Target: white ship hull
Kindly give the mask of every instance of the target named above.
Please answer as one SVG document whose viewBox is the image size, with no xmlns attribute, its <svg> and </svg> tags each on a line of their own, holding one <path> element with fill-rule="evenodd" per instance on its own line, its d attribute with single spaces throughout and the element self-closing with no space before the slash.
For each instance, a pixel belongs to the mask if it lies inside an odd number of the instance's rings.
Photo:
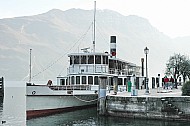
<svg viewBox="0 0 190 126">
<path fill-rule="evenodd" d="M 96 91 L 94 90 L 53 90 L 51 89 L 47 86 L 35 86 L 31 85 L 33 86 L 27 86 L 26 109 L 27 119 L 29 119 L 42 116 L 50 115 L 55 113 L 59 113 L 65 111 L 69 111 L 73 110 L 78 109 L 89 107 L 96 106 L 97 102 L 98 95 Z M 56 86 L 60 88 L 62 86 Z"/>
</svg>

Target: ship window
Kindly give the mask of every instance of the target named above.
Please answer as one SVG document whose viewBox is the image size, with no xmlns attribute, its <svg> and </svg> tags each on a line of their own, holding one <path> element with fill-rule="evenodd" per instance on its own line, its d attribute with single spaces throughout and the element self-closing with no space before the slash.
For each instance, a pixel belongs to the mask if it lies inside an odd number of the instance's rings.
<svg viewBox="0 0 190 126">
<path fill-rule="evenodd" d="M 70 85 L 70 77 L 68 77 L 68 85 Z"/>
<path fill-rule="evenodd" d="M 115 61 L 110 59 L 109 62 L 109 68 L 115 68 Z"/>
<path fill-rule="evenodd" d="M 60 85 L 65 85 L 65 79 L 61 79 L 60 81 Z"/>
<path fill-rule="evenodd" d="M 101 56 L 97 55 L 95 57 L 95 64 L 101 64 Z"/>
<path fill-rule="evenodd" d="M 127 85 L 127 78 L 124 78 L 124 85 Z"/>
<path fill-rule="evenodd" d="M 82 76 L 82 84 L 86 84 L 86 76 Z"/>
<path fill-rule="evenodd" d="M 92 55 L 90 56 L 88 56 L 88 64 L 94 64 L 94 56 Z"/>
<path fill-rule="evenodd" d="M 122 85 L 123 81 L 122 82 L 122 78 L 118 78 L 118 85 Z"/>
<path fill-rule="evenodd" d="M 106 56 L 106 64 L 108 64 L 108 56 Z"/>
<path fill-rule="evenodd" d="M 79 56 L 74 56 L 74 64 L 79 64 Z"/>
<path fill-rule="evenodd" d="M 93 77 L 92 76 L 88 76 L 88 84 L 93 84 Z"/>
<path fill-rule="evenodd" d="M 76 84 L 80 84 L 80 76 L 76 76 Z"/>
<path fill-rule="evenodd" d="M 94 85 L 98 85 L 98 76 L 95 76 L 94 79 Z"/>
<path fill-rule="evenodd" d="M 66 81 L 65 85 L 69 84 L 68 83 L 68 79 L 66 79 Z"/>
<path fill-rule="evenodd" d="M 109 85 L 112 86 L 113 86 L 113 77 L 109 77 Z"/>
<path fill-rule="evenodd" d="M 81 56 L 81 64 L 86 64 L 86 56 Z"/>
<path fill-rule="evenodd" d="M 72 63 L 72 56 L 70 56 L 70 66 Z"/>
<path fill-rule="evenodd" d="M 108 64 L 108 57 L 107 56 L 103 56 L 103 64 Z"/>
<path fill-rule="evenodd" d="M 73 75 L 71 78 L 71 84 L 75 84 L 74 80 L 75 78 Z"/>
</svg>

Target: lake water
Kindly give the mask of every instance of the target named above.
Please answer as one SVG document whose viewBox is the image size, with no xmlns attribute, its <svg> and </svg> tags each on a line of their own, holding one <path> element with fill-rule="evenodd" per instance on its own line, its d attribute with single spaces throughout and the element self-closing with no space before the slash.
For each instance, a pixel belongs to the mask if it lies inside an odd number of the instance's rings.
<svg viewBox="0 0 190 126">
<path fill-rule="evenodd" d="M 25 113 L 26 107 L 25 92 L 25 88 L 23 87 L 5 87 L 5 94 L 3 100 L 1 97 L 0 116 L 0 120 L 1 120 L 0 124 L 1 124 L 4 126 L 25 126 L 26 124 L 26 111 Z M 7 121 L 3 124 L 2 123 L 2 121 Z"/>
<path fill-rule="evenodd" d="M 149 120 L 133 119 L 114 117 L 106 117 L 98 116 L 97 111 L 96 113 L 96 108 L 74 111 L 75 112 L 70 112 L 44 117 L 28 120 L 26 122 L 26 105 L 25 90 L 24 83 L 22 84 L 19 82 L 12 84 L 13 82 L 9 83 L 8 82 L 5 88 L 5 94 L 4 99 L 0 98 L 0 126 L 26 126 L 24 125 L 31 126 L 190 126 L 190 122 L 167 121 L 155 120 Z M 2 124 L 2 121 L 6 122 Z"/>
</svg>

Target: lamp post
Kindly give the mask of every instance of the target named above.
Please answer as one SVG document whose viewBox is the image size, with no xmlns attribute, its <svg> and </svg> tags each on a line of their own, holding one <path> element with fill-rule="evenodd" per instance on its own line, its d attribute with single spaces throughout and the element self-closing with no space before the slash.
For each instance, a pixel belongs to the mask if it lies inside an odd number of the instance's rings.
<svg viewBox="0 0 190 126">
<path fill-rule="evenodd" d="M 145 94 L 149 94 L 148 81 L 148 75 L 147 62 L 147 54 L 149 53 L 149 49 L 146 47 L 144 50 L 144 52 L 146 56 L 146 77 L 145 81 L 146 85 L 146 89 Z"/>
</svg>

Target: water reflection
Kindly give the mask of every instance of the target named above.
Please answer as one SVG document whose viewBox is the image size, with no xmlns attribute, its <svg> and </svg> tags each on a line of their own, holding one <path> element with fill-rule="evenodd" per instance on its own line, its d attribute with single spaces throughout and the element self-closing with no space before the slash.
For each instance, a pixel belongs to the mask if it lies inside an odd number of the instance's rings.
<svg viewBox="0 0 190 126">
<path fill-rule="evenodd" d="M 98 126 L 117 126 L 115 125 L 124 126 L 189 126 L 190 124 L 190 122 L 174 121 L 170 121 L 158 120 L 154 120 L 138 119 L 127 118 L 115 117 L 98 117 Z"/>
<path fill-rule="evenodd" d="M 34 126 L 38 125 L 43 126 L 54 126 L 58 125 L 63 126 L 68 125 L 66 126 L 70 125 L 68 126 L 75 125 L 80 125 L 82 126 L 89 125 L 87 126 L 91 125 L 89 126 L 95 125 L 96 121 L 95 123 L 94 115 L 96 115 L 96 109 L 87 109 L 83 110 L 80 110 L 72 112 L 68 112 L 60 114 L 58 114 L 50 116 L 44 117 L 28 120 L 27 121 L 27 126 Z"/>
<path fill-rule="evenodd" d="M 3 113 L 3 100 L 4 100 L 4 97 L 3 96 L 0 96 L 0 121 L 2 120 L 2 115 L 3 115 L 2 113 Z M 1 123 L 1 122 L 0 122 Z"/>
<path fill-rule="evenodd" d="M 119 126 L 117 125 L 122 126 L 189 126 L 190 124 L 190 122 L 186 122 L 170 121 L 157 120 L 135 119 L 128 118 L 114 117 L 106 116 L 108 117 L 97 115 L 96 108 L 92 108 L 94 109 L 77 110 L 79 111 L 64 113 L 51 116 L 44 117 L 33 119 L 27 121 L 27 126 L 34 126 L 38 125 L 43 126 Z"/>
</svg>

